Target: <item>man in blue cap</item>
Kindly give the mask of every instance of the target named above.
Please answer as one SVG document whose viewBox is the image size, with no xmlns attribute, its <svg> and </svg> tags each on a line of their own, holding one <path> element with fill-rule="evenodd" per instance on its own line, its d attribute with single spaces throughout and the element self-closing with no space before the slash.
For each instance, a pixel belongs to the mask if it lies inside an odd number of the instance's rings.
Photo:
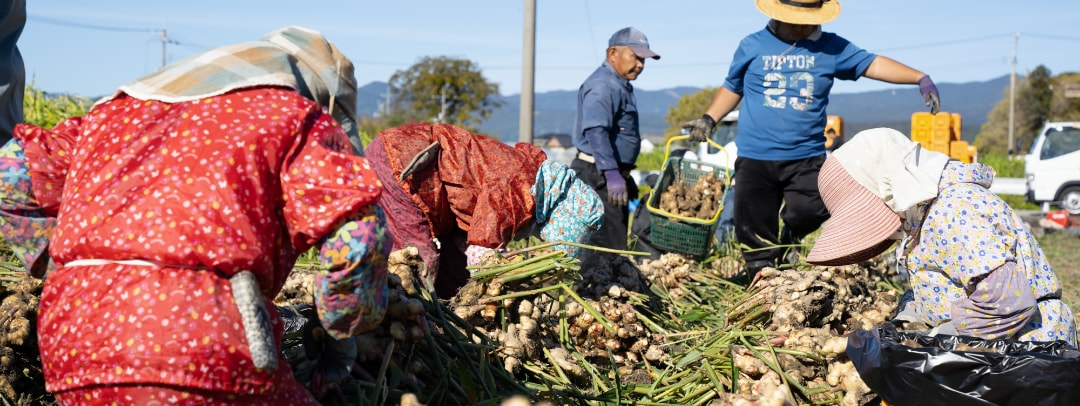
<svg viewBox="0 0 1080 406">
<path fill-rule="evenodd" d="M 635 80 L 643 70 L 645 58 L 660 59 L 659 55 L 651 50 L 645 34 L 636 28 L 628 27 L 619 30 L 609 39 L 605 62 L 590 75 L 579 88 L 575 121 L 572 140 L 579 153 L 570 165 L 582 180 L 596 191 L 604 201 L 604 226 L 590 238 L 589 244 L 616 249 L 627 249 L 628 205 L 630 197 L 636 198 L 638 193 L 637 185 L 630 175 L 640 151 L 641 139 L 636 101 L 630 81 Z M 581 260 L 586 263 L 596 252 L 585 252 Z"/>
</svg>

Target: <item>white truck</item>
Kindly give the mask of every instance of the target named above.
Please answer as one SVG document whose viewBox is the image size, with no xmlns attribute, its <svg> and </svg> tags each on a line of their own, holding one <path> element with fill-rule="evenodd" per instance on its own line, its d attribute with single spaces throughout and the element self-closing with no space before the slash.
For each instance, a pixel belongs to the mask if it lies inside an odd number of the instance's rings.
<svg viewBox="0 0 1080 406">
<path fill-rule="evenodd" d="M 1026 201 L 1043 205 L 1043 211 L 1049 211 L 1049 205 L 1053 204 L 1068 211 L 1072 215 L 1080 215 L 1080 122 L 1047 122 L 1033 141 L 1030 151 L 1025 157 Z"/>
</svg>

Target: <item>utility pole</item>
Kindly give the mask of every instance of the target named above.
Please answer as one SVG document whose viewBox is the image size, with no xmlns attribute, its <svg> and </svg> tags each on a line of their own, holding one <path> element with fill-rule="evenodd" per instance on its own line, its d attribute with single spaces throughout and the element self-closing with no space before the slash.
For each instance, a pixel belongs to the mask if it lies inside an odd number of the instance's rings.
<svg viewBox="0 0 1080 406">
<path fill-rule="evenodd" d="M 445 123 L 446 121 L 445 117 L 446 113 L 446 90 L 447 84 L 444 84 L 441 89 L 441 105 L 440 110 L 439 117 L 438 121 L 441 123 Z"/>
<path fill-rule="evenodd" d="M 391 93 L 391 88 L 392 87 L 388 86 L 387 87 L 385 95 L 385 104 L 383 105 L 384 115 L 384 116 L 388 117 L 390 113 Z"/>
<path fill-rule="evenodd" d="M 1015 32 L 1013 40 L 1013 47 L 1011 61 L 1010 94 L 1009 102 L 1008 135 L 1008 140 L 1007 149 L 1009 158 L 1012 158 L 1014 150 L 1014 124 L 1015 108 L 1016 86 L 1016 64 L 1017 60 L 1016 56 L 1017 52 L 1017 45 L 1019 36 L 1019 32 Z"/>
<path fill-rule="evenodd" d="M 534 98 L 535 49 L 536 0 L 525 0 L 523 57 L 522 70 L 522 85 L 520 101 L 519 124 L 519 141 L 531 144 L 533 140 Z"/>
<path fill-rule="evenodd" d="M 170 42 L 168 38 L 167 27 L 167 19 L 166 19 L 161 30 L 154 30 L 150 33 L 160 34 L 161 48 L 161 67 L 163 67 L 167 64 L 167 60 L 166 45 Z"/>
</svg>

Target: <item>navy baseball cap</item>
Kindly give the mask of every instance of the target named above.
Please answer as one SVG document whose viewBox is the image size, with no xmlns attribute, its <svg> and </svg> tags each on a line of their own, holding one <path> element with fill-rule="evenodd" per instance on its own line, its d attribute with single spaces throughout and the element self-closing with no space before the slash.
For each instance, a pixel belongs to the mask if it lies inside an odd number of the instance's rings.
<svg viewBox="0 0 1080 406">
<path fill-rule="evenodd" d="M 609 40 L 608 47 L 617 46 L 628 46 L 638 57 L 645 58 L 660 59 L 660 55 L 650 50 L 648 39 L 643 32 L 633 27 L 626 27 L 616 32 Z"/>
</svg>

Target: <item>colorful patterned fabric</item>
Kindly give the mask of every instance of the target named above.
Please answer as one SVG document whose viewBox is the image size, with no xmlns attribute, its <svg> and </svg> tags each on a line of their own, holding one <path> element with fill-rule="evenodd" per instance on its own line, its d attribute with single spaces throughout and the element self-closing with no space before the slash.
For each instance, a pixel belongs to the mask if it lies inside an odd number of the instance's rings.
<svg viewBox="0 0 1080 406">
<path fill-rule="evenodd" d="M 599 196 L 592 188 L 576 177 L 575 172 L 562 163 L 548 160 L 542 164 L 536 176 L 536 182 L 530 191 L 534 196 L 536 204 L 536 223 L 539 227 L 541 238 L 546 241 L 562 241 L 578 243 L 584 243 L 591 233 L 599 229 L 603 222 L 604 205 Z M 580 256 L 581 248 L 568 245 L 558 245 L 554 248 L 566 251 L 570 257 Z"/>
<path fill-rule="evenodd" d="M 341 220 L 342 225 L 330 234 L 320 249 L 320 261 L 329 268 L 316 274 L 314 288 L 316 292 L 315 305 L 323 325 L 333 338 L 340 340 L 371 330 L 379 325 L 385 313 L 388 291 L 386 283 L 387 259 L 390 253 L 393 239 L 388 232 L 383 209 L 375 205 L 369 205 Z"/>
<path fill-rule="evenodd" d="M 135 259 L 168 265 L 143 266 L 114 263 L 61 267 L 48 275 L 39 307 L 39 342 L 48 391 L 60 392 L 100 385 L 156 384 L 226 393 L 270 396 L 295 386 L 287 362 L 280 358 L 277 371 L 255 371 L 227 277 L 246 269 L 256 274 L 269 309 L 299 254 L 325 241 L 320 253 L 328 268 L 318 276 L 317 298 L 323 323 L 336 337 L 361 332 L 381 320 L 386 302 L 386 245 L 381 213 L 373 207 L 382 189 L 364 158 L 347 153 L 348 137 L 323 108 L 296 92 L 281 88 L 251 88 L 195 101 L 175 103 L 142 100 L 122 95 L 92 109 L 87 115 L 47 131 L 23 124 L 16 129 L 31 170 L 33 194 L 41 207 L 61 207 L 50 251 L 58 264 L 91 259 L 114 261 Z M 276 342 L 280 342 L 283 323 L 275 310 L 270 314 Z"/>
<path fill-rule="evenodd" d="M 1027 229 L 1023 220 L 1003 201 L 987 189 L 993 180 L 994 172 L 987 166 L 979 164 L 965 164 L 954 161 L 945 166 L 939 186 L 939 196 L 918 208 L 919 213 L 908 218 L 911 234 L 898 248 L 901 263 L 910 271 L 916 309 L 931 325 L 953 319 L 954 306 L 961 306 L 968 300 L 977 302 L 983 300 L 981 294 L 971 298 L 967 290 L 985 290 L 994 286 L 977 286 L 981 282 L 1011 261 L 1027 281 L 1032 294 L 1038 303 L 1038 316 L 1017 332 L 1014 338 L 1027 341 L 1044 341 L 1063 340 L 1075 346 L 1077 336 L 1072 311 L 1061 300 L 1061 286 L 1034 237 Z M 994 308 L 983 303 L 982 325 L 973 318 L 960 330 L 961 334 L 986 328 L 998 317 L 1006 317 L 1017 309 Z M 994 339 L 1003 337 L 990 333 L 980 338 Z"/>
<path fill-rule="evenodd" d="M 280 86 L 292 89 L 324 106 L 329 106 L 334 118 L 346 131 L 357 153 L 362 153 L 355 117 L 357 98 L 357 86 L 352 62 L 319 32 L 300 27 L 291 26 L 276 30 L 265 35 L 257 41 L 218 47 L 184 58 L 133 82 L 120 87 L 116 95 L 123 93 L 144 100 L 154 100 L 172 103 L 196 100 L 219 95 L 238 89 L 262 86 Z M 96 102 L 100 104 L 112 98 L 108 97 Z"/>
<path fill-rule="evenodd" d="M 1037 301 L 1033 294 L 1025 273 L 1018 270 L 1014 261 L 1006 261 L 1002 266 L 988 274 L 981 280 L 975 283 L 974 289 L 969 288 L 968 296 L 953 303 L 950 310 L 952 323 L 958 331 L 963 331 L 965 335 L 980 337 L 1012 337 L 1032 321 L 1037 312 Z"/>
<path fill-rule="evenodd" d="M 36 277 L 43 277 L 49 265 L 47 250 L 56 222 L 55 217 L 47 214 L 38 206 L 31 190 L 29 170 L 24 156 L 21 142 L 17 139 L 13 139 L 0 148 L 0 235 L 4 236 L 9 246 L 20 262 Z"/>
</svg>

